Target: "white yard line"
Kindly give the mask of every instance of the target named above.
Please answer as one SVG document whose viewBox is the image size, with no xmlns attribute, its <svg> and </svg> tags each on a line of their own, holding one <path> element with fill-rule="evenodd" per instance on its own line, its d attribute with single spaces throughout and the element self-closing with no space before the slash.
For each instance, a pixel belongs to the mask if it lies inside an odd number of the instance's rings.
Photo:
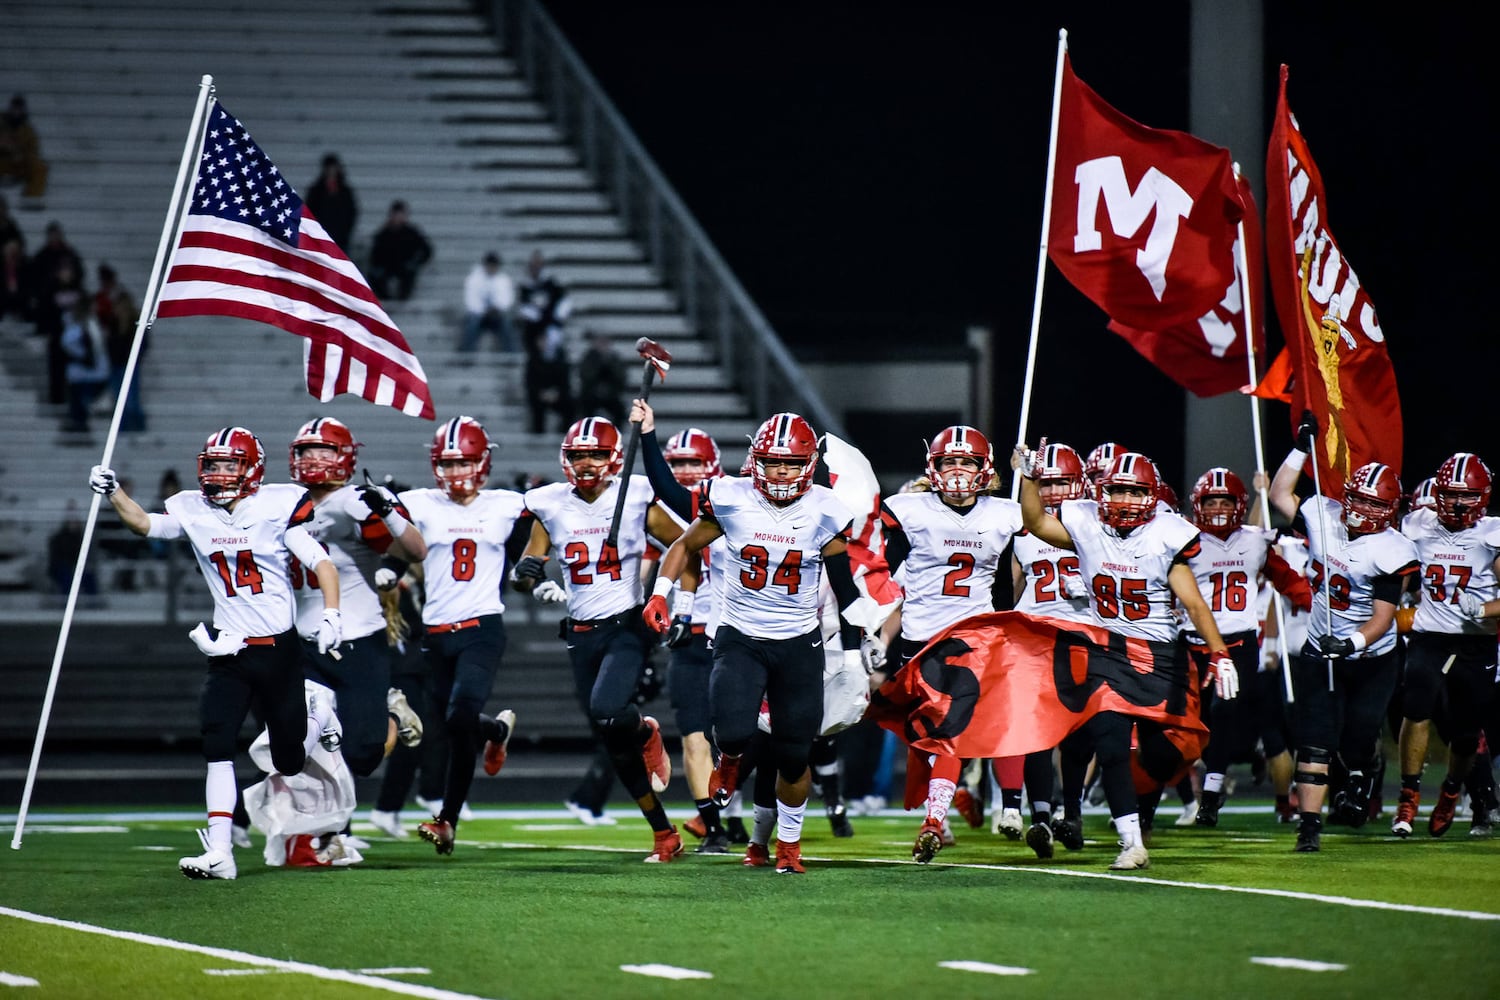
<svg viewBox="0 0 1500 1000">
<path fill-rule="evenodd" d="M 325 980 L 347 983 L 398 994 L 435 1000 L 484 1000 L 476 996 L 422 985 L 405 983 L 350 971 L 324 967 L 301 962 L 285 961 L 234 950 L 204 946 L 157 936 L 118 930 L 32 913 L 0 906 L 0 916 L 157 947 L 192 953 L 269 970 L 302 974 Z M 217 970 L 215 974 L 223 975 L 226 970 Z"/>
<path fill-rule="evenodd" d="M 1315 972 L 1344 971 L 1348 965 L 1288 957 L 1251 957 L 1249 961 L 1253 964 Z"/>
<path fill-rule="evenodd" d="M 633 964 L 621 965 L 620 969 L 625 972 L 652 977 L 673 980 L 691 980 L 714 979 L 713 974 L 705 971 L 689 969 L 656 963 L 637 965 Z"/>
<path fill-rule="evenodd" d="M 950 960 L 937 963 L 939 967 L 961 971 L 1007 976 L 1021 976 L 1034 974 L 1035 970 L 1023 967 L 1005 966 L 970 960 Z"/>
</svg>

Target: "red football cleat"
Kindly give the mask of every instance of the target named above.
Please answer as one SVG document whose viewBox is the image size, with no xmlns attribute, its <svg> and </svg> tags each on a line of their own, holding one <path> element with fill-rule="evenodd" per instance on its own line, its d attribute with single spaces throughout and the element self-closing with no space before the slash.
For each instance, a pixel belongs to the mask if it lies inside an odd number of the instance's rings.
<svg viewBox="0 0 1500 1000">
<path fill-rule="evenodd" d="M 487 775 L 494 776 L 504 767 L 508 753 L 508 743 L 514 732 L 516 721 L 516 713 L 508 709 L 497 714 L 496 721 L 505 727 L 504 738 L 498 742 L 494 741 L 486 741 L 483 751 L 483 766 Z"/>
<path fill-rule="evenodd" d="M 291 867 L 327 867 L 330 863 L 319 858 L 313 842 L 316 838 L 308 833 L 286 837 L 286 866 Z"/>
<path fill-rule="evenodd" d="M 913 847 L 912 856 L 914 861 L 920 864 L 928 864 L 944 845 L 944 838 L 942 824 L 929 818 L 925 820 Z"/>
<path fill-rule="evenodd" d="M 654 832 L 654 848 L 651 854 L 644 860 L 648 863 L 669 863 L 683 853 L 684 847 L 675 827 L 671 827 L 667 830 Z"/>
<path fill-rule="evenodd" d="M 721 754 L 717 763 L 709 778 L 709 797 L 721 808 L 727 806 L 738 785 L 738 775 L 741 758 Z"/>
<path fill-rule="evenodd" d="M 701 816 L 695 815 L 683 824 L 683 829 L 696 838 L 701 839 L 705 837 L 707 833 L 706 824 Z"/>
<path fill-rule="evenodd" d="M 653 790 L 658 793 L 664 792 L 668 786 L 671 774 L 671 765 L 662 740 L 658 721 L 654 717 L 647 716 L 641 721 L 651 730 L 642 748 L 643 761 L 648 772 Z"/>
<path fill-rule="evenodd" d="M 451 855 L 454 849 L 455 835 L 453 828 L 447 821 L 435 817 L 430 821 L 419 824 L 418 829 L 419 836 L 433 845 L 439 855 Z"/>
<path fill-rule="evenodd" d="M 956 790 L 951 803 L 952 807 L 960 813 L 971 828 L 980 828 L 983 824 L 983 813 L 982 808 L 978 800 L 968 788 L 961 787 Z"/>
<path fill-rule="evenodd" d="M 790 843 L 778 841 L 776 853 L 776 869 L 779 874 L 804 874 L 805 870 L 800 857 L 800 841 Z"/>
<path fill-rule="evenodd" d="M 745 855 L 742 864 L 746 867 L 758 868 L 771 866 L 771 861 L 768 849 L 766 845 L 750 842 L 747 846 Z"/>
<path fill-rule="evenodd" d="M 1400 791 L 1400 796 L 1392 826 L 1392 831 L 1396 836 L 1404 838 L 1409 836 L 1412 832 L 1420 801 L 1420 791 L 1404 788 Z"/>
<path fill-rule="evenodd" d="M 1460 796 L 1458 791 L 1449 792 L 1445 786 L 1441 791 L 1429 818 L 1428 830 L 1431 836 L 1440 837 L 1444 835 L 1452 825 Z"/>
</svg>

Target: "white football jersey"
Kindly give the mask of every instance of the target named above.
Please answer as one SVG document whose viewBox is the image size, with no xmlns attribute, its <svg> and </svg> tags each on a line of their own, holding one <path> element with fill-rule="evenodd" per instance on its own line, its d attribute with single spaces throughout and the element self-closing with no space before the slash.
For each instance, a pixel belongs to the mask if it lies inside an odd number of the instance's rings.
<svg viewBox="0 0 1500 1000">
<path fill-rule="evenodd" d="M 992 592 L 1003 551 L 1021 528 L 1021 507 L 1016 501 L 987 495 L 978 496 L 965 513 L 946 504 L 936 492 L 912 492 L 887 497 L 884 503 L 911 545 L 904 563 L 905 597 L 902 607 L 901 637 L 913 641 L 926 641 L 961 619 L 994 611 Z"/>
<path fill-rule="evenodd" d="M 554 556 L 558 559 L 568 597 L 568 616 L 578 620 L 592 620 L 615 616 L 643 603 L 639 566 L 647 546 L 646 517 L 655 495 L 647 476 L 630 476 L 615 549 L 606 552 L 606 543 L 621 485 L 621 477 L 615 477 L 592 503 L 585 501 L 570 483 L 556 483 L 534 488 L 524 495 L 527 508 L 548 532 Z"/>
<path fill-rule="evenodd" d="M 1187 560 L 1198 553 L 1198 528 L 1180 516 L 1159 508 L 1152 520 L 1122 536 L 1099 520 L 1097 502 L 1080 498 L 1061 503 L 1059 516 L 1075 545 L 1081 575 L 1088 586 L 1093 609 L 1100 624 L 1121 635 L 1157 641 L 1174 641 L 1180 632 L 1168 576 L 1177 557 Z"/>
<path fill-rule="evenodd" d="M 1069 599 L 1063 585 L 1064 577 L 1081 578 L 1078 557 L 1074 551 L 1057 547 L 1045 542 L 1028 532 L 1023 531 L 1015 535 L 1013 553 L 1022 570 L 1023 586 L 1015 601 L 1015 610 L 1032 615 L 1051 617 L 1077 623 L 1100 624 L 1087 595 Z"/>
<path fill-rule="evenodd" d="M 525 507 L 521 494 L 506 489 L 481 490 L 469 504 L 456 503 L 441 489 L 427 488 L 405 491 L 399 497 L 428 547 L 423 564 L 425 599 L 421 614 L 424 625 L 453 624 L 485 615 L 502 614 L 505 610 L 502 598 L 506 554 L 505 545 Z"/>
<path fill-rule="evenodd" d="M 1325 496 L 1322 521 L 1318 512 L 1319 497 L 1315 496 L 1303 501 L 1300 512 L 1308 537 L 1310 562 L 1307 571 L 1314 598 L 1309 623 L 1309 639 L 1313 641 L 1328 632 L 1330 606 L 1333 638 L 1348 638 L 1373 615 L 1373 583 L 1377 577 L 1415 572 L 1419 564 L 1416 548 L 1410 540 L 1392 528 L 1369 534 L 1350 536 L 1344 523 L 1341 503 Z M 1392 650 L 1397 642 L 1395 621 L 1386 632 L 1354 657 L 1375 656 Z M 1329 573 L 1325 594 L 1323 574 Z M 1325 521 L 1329 538 L 1322 537 Z"/>
<path fill-rule="evenodd" d="M 1306 643 L 1309 613 L 1295 609 L 1290 601 L 1282 600 L 1284 630 L 1281 634 L 1284 648 L 1293 654 L 1300 651 Z M 1296 572 L 1306 577 L 1309 563 L 1307 544 L 1304 540 L 1294 535 L 1286 534 L 1279 537 L 1274 543 L 1279 554 Z M 1262 578 L 1257 598 L 1257 615 L 1264 635 L 1265 624 L 1274 614 L 1271 603 L 1275 589 L 1269 578 Z"/>
<path fill-rule="evenodd" d="M 807 493 L 783 507 L 772 503 L 754 486 L 752 479 L 726 477 L 711 481 L 703 516 L 716 522 L 724 536 L 723 559 L 714 554 L 715 570 L 722 574 L 721 624 L 727 624 L 749 636 L 766 639 L 794 638 L 819 628 L 819 590 L 822 574 L 822 548 L 851 528 L 853 516 L 828 487 L 813 485 Z"/>
<path fill-rule="evenodd" d="M 1461 614 L 1458 607 L 1457 590 L 1461 588 L 1489 602 L 1497 597 L 1497 581 L 1494 569 L 1495 559 L 1500 553 L 1500 517 L 1483 517 L 1472 527 L 1455 532 L 1450 531 L 1441 524 L 1436 511 L 1429 509 L 1417 509 L 1408 514 L 1402 524 L 1401 532 L 1415 544 L 1421 564 L 1422 588 L 1413 623 L 1413 631 L 1468 635 L 1496 635 L 1498 621 L 1492 617 L 1478 622 Z"/>
<path fill-rule="evenodd" d="M 717 628 L 719 617 L 718 610 L 720 599 L 718 581 L 713 569 L 714 558 L 722 558 L 723 542 L 721 538 L 716 540 L 700 553 L 700 574 L 690 621 L 695 625 L 704 625 L 706 634 L 711 637 Z M 689 525 L 665 504 L 661 507 L 684 531 Z M 700 491 L 705 483 L 701 483 L 693 489 L 692 507 L 695 513 L 699 505 Z M 674 586 L 671 608 L 676 609 L 676 596 L 680 591 L 680 586 Z"/>
<path fill-rule="evenodd" d="M 275 636 L 292 629 L 296 618 L 289 571 L 292 556 L 285 544 L 288 528 L 306 523 L 313 515 L 313 504 L 304 486 L 284 484 L 265 484 L 255 493 L 239 501 L 232 512 L 206 500 L 198 490 L 184 490 L 165 500 L 165 514 L 150 514 L 149 537 L 165 539 L 188 537 L 215 604 L 213 625 L 218 631 L 247 636 Z"/>
<path fill-rule="evenodd" d="M 312 520 L 305 527 L 323 547 L 339 573 L 340 603 L 344 639 L 355 639 L 385 630 L 385 621 L 379 598 L 374 586 L 374 575 L 392 539 L 382 520 L 374 515 L 360 498 L 356 487 L 351 484 L 342 487 L 315 503 Z M 304 638 L 315 638 L 322 620 L 323 604 L 316 578 L 294 559 L 290 568 L 291 585 L 297 602 L 297 629 Z"/>
<path fill-rule="evenodd" d="M 1200 550 L 1189 561 L 1202 595 L 1222 636 L 1259 631 L 1257 578 L 1265 564 L 1275 533 L 1269 529 L 1244 524 L 1223 540 L 1208 532 L 1200 532 Z M 1183 628 L 1191 632 L 1191 622 L 1186 622 Z"/>
</svg>

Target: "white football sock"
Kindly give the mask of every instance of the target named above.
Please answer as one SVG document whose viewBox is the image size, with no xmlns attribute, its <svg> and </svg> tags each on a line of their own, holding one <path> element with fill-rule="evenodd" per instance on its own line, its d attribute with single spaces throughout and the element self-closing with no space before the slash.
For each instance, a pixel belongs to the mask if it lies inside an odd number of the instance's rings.
<svg viewBox="0 0 1500 1000">
<path fill-rule="evenodd" d="M 956 784 L 952 780 L 940 778 L 934 778 L 929 780 L 929 793 L 927 803 L 927 818 L 933 822 L 940 823 L 945 820 L 954 795 L 956 790 Z"/>
<path fill-rule="evenodd" d="M 232 852 L 232 819 L 238 795 L 232 760 L 208 762 L 205 790 L 208 836 L 212 849 Z"/>
<path fill-rule="evenodd" d="M 805 803 L 796 806 L 792 806 L 778 800 L 777 807 L 777 838 L 780 843 L 790 844 L 800 842 L 806 807 Z"/>
<path fill-rule="evenodd" d="M 753 830 L 751 838 L 753 842 L 764 846 L 769 844 L 772 831 L 775 827 L 777 819 L 777 811 L 775 807 L 755 805 L 754 810 Z"/>
<path fill-rule="evenodd" d="M 1139 815 L 1138 813 L 1131 813 L 1127 815 L 1114 818 L 1115 828 L 1124 846 L 1128 847 L 1142 845 Z"/>
<path fill-rule="evenodd" d="M 1221 791 L 1226 776 L 1222 773 L 1209 773 L 1204 776 L 1202 786 L 1204 792 L 1217 792 Z"/>
</svg>

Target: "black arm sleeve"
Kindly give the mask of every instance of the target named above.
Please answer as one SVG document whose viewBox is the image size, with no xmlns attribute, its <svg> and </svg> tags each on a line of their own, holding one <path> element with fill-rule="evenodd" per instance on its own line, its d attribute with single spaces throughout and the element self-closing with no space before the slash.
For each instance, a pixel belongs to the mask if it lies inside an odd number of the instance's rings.
<svg viewBox="0 0 1500 1000">
<path fill-rule="evenodd" d="M 1393 605 L 1399 604 L 1400 596 L 1417 569 L 1417 563 L 1412 563 L 1394 573 L 1376 576 L 1372 581 L 1372 596 L 1374 600 L 1384 601 Z"/>
<path fill-rule="evenodd" d="M 513 567 L 521 557 L 529 541 L 534 518 L 532 514 L 525 512 L 517 519 L 510 534 L 505 543 L 506 563 L 507 567 Z M 502 589 L 508 577 L 508 570 L 502 581 Z"/>
<path fill-rule="evenodd" d="M 1016 599 L 1012 570 L 1013 540 L 1008 542 L 1000 556 L 999 567 L 996 571 L 991 593 L 992 606 L 997 611 L 1013 610 Z"/>
<path fill-rule="evenodd" d="M 841 611 L 846 608 L 861 596 L 858 588 L 853 579 L 849 556 L 846 551 L 833 555 L 825 556 L 824 561 L 829 580 Z M 839 622 L 841 639 L 845 650 L 859 650 L 862 638 L 862 628 L 849 623 L 841 615 Z"/>
<path fill-rule="evenodd" d="M 884 554 L 890 571 L 893 576 L 910 553 L 911 547 L 909 539 L 895 514 L 882 502 L 880 508 L 880 522 L 885 541 Z"/>
<path fill-rule="evenodd" d="M 676 481 L 662 451 L 656 433 L 641 433 L 641 454 L 644 468 L 654 491 L 659 499 L 682 520 L 690 523 L 693 519 L 691 490 Z"/>
</svg>

